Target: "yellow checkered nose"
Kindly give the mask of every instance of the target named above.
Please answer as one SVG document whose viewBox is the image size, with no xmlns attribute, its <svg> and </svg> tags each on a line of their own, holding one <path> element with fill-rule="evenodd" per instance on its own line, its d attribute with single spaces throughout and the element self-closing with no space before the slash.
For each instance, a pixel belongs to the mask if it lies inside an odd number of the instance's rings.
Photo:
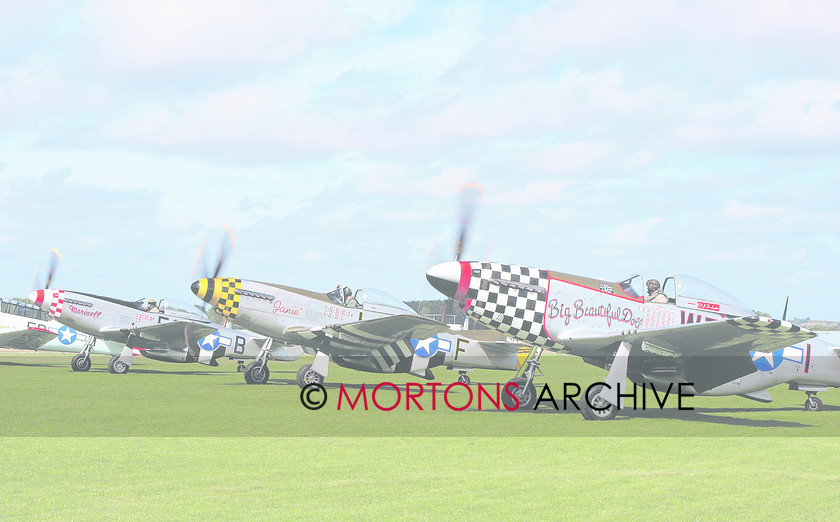
<svg viewBox="0 0 840 522">
<path fill-rule="evenodd" d="M 241 280 L 233 278 L 204 278 L 194 282 L 191 286 L 191 289 L 195 295 L 207 303 L 214 307 L 215 311 L 231 320 L 235 318 L 238 312 L 240 296 L 237 290 L 241 289 Z"/>
</svg>

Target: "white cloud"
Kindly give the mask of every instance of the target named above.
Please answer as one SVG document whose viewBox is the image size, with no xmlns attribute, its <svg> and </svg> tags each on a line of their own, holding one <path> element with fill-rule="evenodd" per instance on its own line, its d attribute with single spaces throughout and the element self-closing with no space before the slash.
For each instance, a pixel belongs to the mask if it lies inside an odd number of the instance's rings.
<svg viewBox="0 0 840 522">
<path fill-rule="evenodd" d="M 349 17 L 332 3 L 322 0 L 292 3 L 251 0 L 232 2 L 221 0 L 167 0 L 142 4 L 129 0 L 93 0 L 83 4 L 83 16 L 88 25 L 95 50 L 110 67 L 127 72 L 144 69 L 211 66 L 217 67 L 223 64 L 260 64 L 283 63 L 308 51 L 318 44 L 339 42 L 350 37 L 362 27 L 358 18 Z"/>
<path fill-rule="evenodd" d="M 768 154 L 789 153 L 834 152 L 840 139 L 840 82 L 830 82 L 808 79 L 782 84 L 772 83 L 748 89 L 743 95 L 720 102 L 701 105 L 692 109 L 690 118 L 676 130 L 679 144 L 686 148 L 698 148 L 702 150 L 760 152 Z"/>
</svg>

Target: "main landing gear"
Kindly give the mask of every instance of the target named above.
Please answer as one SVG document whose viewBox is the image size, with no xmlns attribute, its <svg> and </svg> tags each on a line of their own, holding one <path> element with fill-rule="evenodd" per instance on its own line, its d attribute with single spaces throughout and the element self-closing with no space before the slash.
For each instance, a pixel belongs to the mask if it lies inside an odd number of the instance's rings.
<svg viewBox="0 0 840 522">
<path fill-rule="evenodd" d="M 807 412 L 808 411 L 822 411 L 823 407 L 823 403 L 820 399 L 816 397 L 816 392 L 806 392 L 808 397 L 804 405 Z"/>
<path fill-rule="evenodd" d="M 320 351 L 316 353 L 315 358 L 312 364 L 306 364 L 300 367 L 297 373 L 296 380 L 299 387 L 303 388 L 308 385 L 313 384 L 321 385 L 325 380 L 328 372 L 329 362 L 329 356 Z"/>
<path fill-rule="evenodd" d="M 518 409 L 532 408 L 537 398 L 537 394 L 533 382 L 535 377 L 543 374 L 539 368 L 540 364 L 539 361 L 544 348 L 538 346 L 535 349 L 534 355 L 523 364 L 525 368 L 521 375 L 508 381 L 505 386 L 505 390 L 508 390 L 507 385 L 514 382 L 518 387 L 510 391 L 518 399 L 519 403 Z M 507 392 L 502 391 L 502 403 L 511 409 L 516 406 L 516 402 Z"/>
<path fill-rule="evenodd" d="M 266 384 L 270 376 L 270 372 L 267 365 L 271 352 L 272 337 L 267 338 L 255 360 L 245 367 L 244 372 L 244 377 L 247 384 Z"/>
<path fill-rule="evenodd" d="M 74 356 L 71 361 L 71 367 L 73 371 L 87 372 L 92 366 L 90 354 L 95 344 L 96 338 L 92 336 L 88 335 L 87 339 L 80 353 Z"/>
<path fill-rule="evenodd" d="M 131 333 L 126 341 L 122 351 L 120 354 L 112 356 L 109 362 L 108 368 L 110 373 L 115 374 L 126 374 L 130 369 L 133 359 L 132 339 L 135 334 Z"/>
<path fill-rule="evenodd" d="M 605 391 L 603 386 L 593 387 L 588 394 L 588 400 L 582 400 L 580 405 L 582 417 L 586 420 L 614 420 L 622 400 L 617 395 L 619 386 L 624 386 L 627 379 L 628 360 L 631 347 L 630 342 L 622 342 L 619 346 L 605 382 L 610 387 Z"/>
<path fill-rule="evenodd" d="M 299 387 L 303 388 L 307 385 L 312 384 L 323 384 L 324 380 L 324 377 L 312 369 L 312 364 L 305 364 L 299 368 L 296 378 L 296 381 Z"/>
</svg>

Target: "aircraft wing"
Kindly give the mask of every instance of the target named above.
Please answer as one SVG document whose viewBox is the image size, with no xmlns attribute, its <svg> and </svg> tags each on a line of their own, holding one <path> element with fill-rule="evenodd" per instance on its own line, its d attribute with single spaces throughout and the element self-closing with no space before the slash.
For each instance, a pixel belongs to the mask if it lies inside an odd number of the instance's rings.
<svg viewBox="0 0 840 522">
<path fill-rule="evenodd" d="M 28 328 L 13 331 L 0 333 L 0 347 L 6 348 L 32 350 L 36 350 L 48 342 L 56 338 L 58 334 L 39 328 Z"/>
<path fill-rule="evenodd" d="M 650 352 L 675 357 L 680 356 L 745 354 L 750 350 L 770 352 L 813 338 L 816 334 L 785 321 L 775 320 L 764 317 L 741 317 L 720 321 L 687 325 L 591 339 L 582 338 L 565 341 L 557 340 L 572 352 L 585 351 L 609 346 L 622 341 L 628 341 L 634 344 L 644 342 Z"/>
<path fill-rule="evenodd" d="M 399 341 L 408 341 L 412 339 L 425 339 L 434 335 L 449 330 L 446 326 L 434 320 L 418 316 L 406 315 L 397 315 L 375 319 L 315 328 L 293 327 L 285 329 L 284 336 L 306 344 L 328 343 L 332 345 L 338 345 L 350 349 L 377 349 Z"/>
<path fill-rule="evenodd" d="M 174 345 L 178 347 L 184 347 L 192 340 L 200 339 L 218 330 L 219 326 L 211 324 L 205 324 L 186 321 L 172 321 L 134 329 L 133 332 L 149 345 L 159 347 L 170 347 Z M 119 331 L 127 335 L 133 330 L 120 327 L 105 327 L 100 330 L 106 332 L 114 332 Z"/>
</svg>

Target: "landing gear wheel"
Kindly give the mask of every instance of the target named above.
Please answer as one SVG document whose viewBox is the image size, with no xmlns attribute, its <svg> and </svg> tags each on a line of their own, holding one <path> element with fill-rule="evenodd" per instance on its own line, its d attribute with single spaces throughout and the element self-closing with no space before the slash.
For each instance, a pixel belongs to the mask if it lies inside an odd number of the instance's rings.
<svg viewBox="0 0 840 522">
<path fill-rule="evenodd" d="M 469 385 L 471 384 L 471 380 L 469 376 L 465 374 L 461 374 L 458 379 L 458 382 L 464 384 Z"/>
<path fill-rule="evenodd" d="M 88 371 L 91 367 L 91 362 L 90 358 L 85 356 L 81 354 L 77 354 L 72 358 L 71 363 L 71 367 L 73 371 L 77 371 L 82 372 Z"/>
<path fill-rule="evenodd" d="M 303 373 L 311 368 L 311 364 L 305 364 L 299 368 L 296 374 L 296 382 L 299 387 L 302 388 L 307 384 L 303 380 Z"/>
<path fill-rule="evenodd" d="M 821 411 L 823 408 L 823 402 L 818 398 L 814 396 L 810 396 L 805 403 L 805 409 L 808 411 Z"/>
<path fill-rule="evenodd" d="M 297 379 L 298 386 L 302 388 L 309 384 L 322 384 L 324 380 L 323 376 L 314 371 L 311 364 L 305 364 L 298 370 Z"/>
<path fill-rule="evenodd" d="M 603 386 L 599 386 L 589 390 L 589 401 L 595 408 L 590 407 L 586 400 L 583 400 L 581 404 L 581 413 L 585 420 L 611 420 L 617 415 L 617 408 L 613 405 L 601 398 L 597 396 L 600 392 Z"/>
<path fill-rule="evenodd" d="M 244 371 L 244 378 L 247 384 L 255 384 L 251 376 L 251 369 L 257 364 L 256 360 L 255 362 L 252 362 L 247 365 Z"/>
<path fill-rule="evenodd" d="M 109 372 L 113 374 L 126 374 L 129 370 L 129 365 L 119 360 L 120 356 L 115 354 L 110 360 L 108 366 Z"/>
<path fill-rule="evenodd" d="M 244 375 L 246 380 L 249 384 L 264 384 L 268 381 L 270 374 L 268 366 L 256 361 L 250 364 L 249 364 L 245 371 Z"/>
<path fill-rule="evenodd" d="M 519 407 L 516 409 L 523 409 L 532 408 L 537 398 L 535 386 L 532 383 L 526 387 L 527 379 L 523 377 L 519 377 L 510 380 L 505 386 L 505 390 L 507 390 L 507 384 L 512 383 L 516 383 L 518 387 L 510 392 L 519 400 Z M 502 391 L 502 402 L 509 408 L 513 408 L 517 405 L 515 401 L 506 391 Z"/>
<path fill-rule="evenodd" d="M 237 372 L 240 373 L 244 373 L 246 370 L 246 366 L 241 362 L 239 362 L 237 368 Z"/>
</svg>

